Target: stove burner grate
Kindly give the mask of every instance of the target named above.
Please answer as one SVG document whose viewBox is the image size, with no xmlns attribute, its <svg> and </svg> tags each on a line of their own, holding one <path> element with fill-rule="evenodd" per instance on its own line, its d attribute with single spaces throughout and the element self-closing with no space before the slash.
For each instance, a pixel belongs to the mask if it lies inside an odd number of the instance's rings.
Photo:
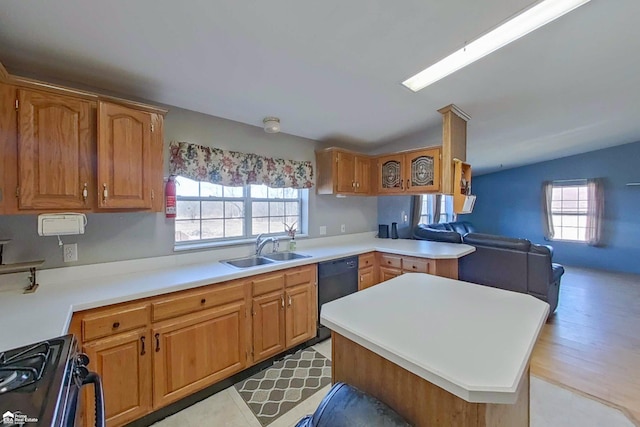
<svg viewBox="0 0 640 427">
<path fill-rule="evenodd" d="M 0 394 L 2 394 L 34 383 L 41 378 L 47 363 L 50 353 L 50 345 L 47 341 L 29 347 L 24 350 L 10 356 L 5 353 L 0 353 Z"/>
</svg>

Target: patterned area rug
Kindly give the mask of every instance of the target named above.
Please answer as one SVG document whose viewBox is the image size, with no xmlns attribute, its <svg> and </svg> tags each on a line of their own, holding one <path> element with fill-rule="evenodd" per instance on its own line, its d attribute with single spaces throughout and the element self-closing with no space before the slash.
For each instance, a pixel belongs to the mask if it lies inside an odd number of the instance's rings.
<svg viewBox="0 0 640 427">
<path fill-rule="evenodd" d="M 331 382 L 331 362 L 315 350 L 308 348 L 287 356 L 270 367 L 235 385 L 236 389 L 261 424 L 265 427 L 310 396 Z"/>
</svg>

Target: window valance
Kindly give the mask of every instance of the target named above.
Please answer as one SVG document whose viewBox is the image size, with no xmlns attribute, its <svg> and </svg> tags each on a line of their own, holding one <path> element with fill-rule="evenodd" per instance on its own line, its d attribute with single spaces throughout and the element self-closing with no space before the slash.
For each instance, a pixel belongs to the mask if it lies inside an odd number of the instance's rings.
<svg viewBox="0 0 640 427">
<path fill-rule="evenodd" d="M 272 188 L 291 188 L 300 189 L 311 188 L 314 184 L 313 167 L 311 161 L 303 161 L 280 159 L 207 147 L 185 142 L 174 142 L 170 142 L 170 174 L 182 176 L 193 180 L 204 181 L 227 186 L 242 186 L 252 184 L 264 184 Z"/>
</svg>

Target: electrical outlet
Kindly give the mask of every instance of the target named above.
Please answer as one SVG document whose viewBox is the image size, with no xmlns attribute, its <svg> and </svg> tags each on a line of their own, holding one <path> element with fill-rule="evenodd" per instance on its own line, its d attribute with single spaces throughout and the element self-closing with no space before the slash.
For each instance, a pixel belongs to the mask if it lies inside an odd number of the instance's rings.
<svg viewBox="0 0 640 427">
<path fill-rule="evenodd" d="M 346 232 L 346 226 L 347 225 L 343 224 L 341 226 L 341 232 L 344 233 Z"/>
<path fill-rule="evenodd" d="M 73 243 L 75 244 L 64 244 L 63 247 L 63 254 L 64 262 L 73 262 L 78 260 L 77 243 Z"/>
<path fill-rule="evenodd" d="M 327 227 L 325 226 L 320 226 L 319 229 L 319 234 L 322 235 L 326 235 L 327 233 Z"/>
</svg>

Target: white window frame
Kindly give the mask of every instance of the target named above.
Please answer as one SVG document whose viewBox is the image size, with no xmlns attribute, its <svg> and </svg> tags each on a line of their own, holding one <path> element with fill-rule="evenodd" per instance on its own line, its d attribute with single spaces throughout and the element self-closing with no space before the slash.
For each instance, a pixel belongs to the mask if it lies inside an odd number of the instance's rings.
<svg viewBox="0 0 640 427">
<path fill-rule="evenodd" d="M 435 209 L 434 210 L 434 205 L 436 198 L 434 194 L 421 195 L 421 207 L 419 224 L 432 224 L 435 222 L 433 217 Z M 455 214 L 453 210 L 453 196 L 441 195 L 440 201 L 441 205 L 440 219 L 439 223 L 450 222 L 456 221 Z"/>
<path fill-rule="evenodd" d="M 198 182 L 198 196 L 191 196 L 177 195 L 176 200 L 178 213 L 179 211 L 179 203 L 188 201 L 201 203 L 210 201 L 225 202 L 241 202 L 243 206 L 243 234 L 239 236 L 184 240 L 176 240 L 176 234 L 174 230 L 174 248 L 179 250 L 212 246 L 220 246 L 245 243 L 253 241 L 258 234 L 253 232 L 253 223 L 252 206 L 254 202 L 285 202 L 285 219 L 286 217 L 286 202 L 293 202 L 298 204 L 298 214 L 295 220 L 297 232 L 296 238 L 304 234 L 300 232 L 306 231 L 306 221 L 308 190 L 304 189 L 298 189 L 298 198 L 260 197 L 251 197 L 250 185 L 235 188 L 242 188 L 242 197 L 200 196 L 202 183 Z M 283 224 L 282 231 L 262 233 L 266 236 L 287 236 Z M 208 218 L 202 218 L 202 205 L 200 205 L 200 217 L 192 220 L 200 223 L 200 236 L 202 233 L 202 221 Z M 189 220 L 176 217 L 175 224 Z M 226 218 L 224 213 L 222 218 L 215 218 L 223 221 L 223 228 Z M 178 183 L 176 192 L 180 195 L 180 187 Z M 270 214 L 262 218 L 271 218 Z M 178 176 L 177 180 L 186 179 Z"/>
<path fill-rule="evenodd" d="M 553 225 L 553 237 L 549 240 L 556 241 L 580 243 L 587 244 L 587 219 L 589 202 L 589 193 L 586 179 L 576 179 L 578 180 L 552 181 L 552 190 L 550 216 L 550 220 Z M 566 229 L 577 229 L 578 233 L 578 238 L 565 238 L 563 235 Z M 576 188 L 577 199 L 565 199 L 565 189 L 572 189 Z M 575 218 L 575 223 L 573 220 L 570 222 L 578 225 L 563 225 L 565 216 L 567 218 Z M 566 206 L 564 202 L 577 202 L 576 208 Z M 585 202 L 581 207 L 581 202 Z M 559 193 L 560 197 L 556 197 Z"/>
</svg>

